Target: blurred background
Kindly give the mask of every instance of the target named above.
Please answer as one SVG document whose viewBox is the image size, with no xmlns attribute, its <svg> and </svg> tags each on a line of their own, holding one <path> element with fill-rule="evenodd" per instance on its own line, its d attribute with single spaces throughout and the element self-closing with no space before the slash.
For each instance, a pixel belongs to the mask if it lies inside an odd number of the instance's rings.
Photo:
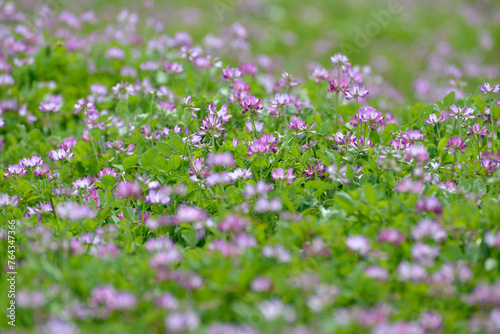
<svg viewBox="0 0 500 334">
<path fill-rule="evenodd" d="M 422 0 L 354 0 L 344 1 L 254 0 L 130 1 L 118 0 L 96 1 L 46 0 L 42 1 L 16 0 L 14 4 L 28 12 L 40 13 L 49 8 L 51 17 L 67 26 L 54 24 L 53 38 L 63 38 L 67 33 L 64 29 L 77 30 L 83 33 L 97 32 L 105 35 L 111 33 L 118 23 L 128 26 L 125 30 L 131 35 L 148 36 L 143 40 L 163 36 L 173 36 L 180 31 L 190 33 L 194 45 L 200 45 L 227 62 L 236 65 L 242 61 L 254 61 L 272 71 L 280 72 L 282 68 L 305 79 L 317 64 L 329 68 L 328 58 L 336 52 L 344 52 L 354 64 L 367 65 L 394 88 L 394 94 L 407 103 L 422 100 L 430 102 L 443 98 L 450 89 L 463 90 L 466 94 L 475 92 L 479 83 L 499 79 L 500 2 L 495 0 L 444 0 L 440 1 Z M 95 18 L 91 25 L 77 23 L 87 14 L 93 10 Z M 230 34 L 237 35 L 237 38 L 227 39 Z"/>
</svg>

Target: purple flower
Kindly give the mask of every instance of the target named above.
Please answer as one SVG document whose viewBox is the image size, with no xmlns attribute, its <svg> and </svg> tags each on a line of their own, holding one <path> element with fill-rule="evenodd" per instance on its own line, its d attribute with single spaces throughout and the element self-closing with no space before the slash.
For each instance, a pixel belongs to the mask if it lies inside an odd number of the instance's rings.
<svg viewBox="0 0 500 334">
<path fill-rule="evenodd" d="M 222 75 L 225 80 L 228 80 L 235 81 L 233 80 L 242 76 L 242 74 L 239 68 L 232 68 L 228 65 L 226 68 L 221 70 Z"/>
<path fill-rule="evenodd" d="M 397 246 L 398 246 L 403 242 L 406 240 L 406 236 L 400 232 L 396 229 L 391 229 L 387 230 L 382 230 L 379 235 L 378 240 L 380 242 L 385 242 L 393 244 Z"/>
<path fill-rule="evenodd" d="M 330 75 L 326 69 L 321 67 L 315 67 L 311 74 L 311 77 L 313 77 L 316 83 L 320 83 L 323 80 L 328 82 L 330 79 Z"/>
<path fill-rule="evenodd" d="M 314 134 L 317 132 L 313 130 L 315 128 L 316 124 L 317 123 L 313 123 L 310 127 L 306 125 L 306 123 L 301 119 L 291 119 L 289 123 L 288 128 L 292 130 L 299 130 L 294 134 L 298 136 L 305 134 Z"/>
<path fill-rule="evenodd" d="M 72 137 L 74 136 L 70 136 L 69 138 L 64 139 L 62 144 L 60 146 L 61 149 L 68 150 L 76 146 L 77 140 Z"/>
<path fill-rule="evenodd" d="M 424 120 L 424 123 L 428 125 L 436 125 L 439 123 L 445 122 L 447 120 L 447 116 L 445 114 L 441 114 L 438 118 L 434 113 L 429 115 L 429 118 Z"/>
<path fill-rule="evenodd" d="M 293 175 L 294 171 L 293 168 L 289 168 L 285 174 L 284 170 L 281 168 L 275 168 L 277 169 L 271 171 L 271 177 L 273 180 L 277 180 L 281 181 L 285 180 L 287 184 L 288 185 L 289 185 L 297 178 Z"/>
<path fill-rule="evenodd" d="M 117 186 L 114 192 L 114 196 L 118 198 L 134 198 L 138 199 L 141 198 L 142 194 L 142 189 L 140 185 L 136 183 L 127 181 L 121 181 Z"/>
<path fill-rule="evenodd" d="M 254 278 L 250 285 L 250 289 L 253 291 L 258 292 L 269 292 L 273 290 L 273 285 L 270 279 L 269 279 L 265 277 L 259 277 L 259 276 Z"/>
<path fill-rule="evenodd" d="M 256 185 L 253 185 L 247 182 L 245 190 L 242 195 L 247 198 L 250 198 L 257 195 L 265 195 L 273 189 L 273 185 L 271 184 L 266 184 L 264 180 L 259 180 Z"/>
<path fill-rule="evenodd" d="M 257 66 L 253 63 L 242 63 L 241 66 L 241 71 L 244 75 L 248 75 L 247 74 L 253 77 L 257 74 L 258 70 Z"/>
<path fill-rule="evenodd" d="M 246 220 L 242 218 L 235 215 L 228 215 L 224 220 L 219 223 L 218 227 L 220 231 L 225 232 L 241 232 L 247 225 L 247 224 Z"/>
<path fill-rule="evenodd" d="M 451 112 L 449 115 L 451 117 L 455 117 L 455 119 L 456 119 L 460 118 L 465 120 L 469 119 L 473 120 L 476 117 L 472 115 L 474 111 L 473 109 L 466 106 L 462 108 L 459 107 L 451 104 L 450 108 Z"/>
<path fill-rule="evenodd" d="M 362 256 L 367 254 L 371 249 L 370 243 L 368 239 L 366 237 L 359 235 L 353 235 L 355 236 L 350 236 L 346 239 L 345 243 L 347 248 L 357 253 Z"/>
<path fill-rule="evenodd" d="M 263 107 L 261 103 L 261 100 L 253 96 L 246 96 L 240 104 L 240 106 L 244 109 L 242 112 L 244 115 L 247 111 L 248 112 L 256 114 L 258 111 L 263 109 Z"/>
<path fill-rule="evenodd" d="M 426 197 L 424 196 L 416 205 L 416 212 L 417 214 L 423 212 L 432 212 L 436 214 L 437 215 L 441 215 L 442 213 L 442 207 L 437 197 Z"/>
<path fill-rule="evenodd" d="M 364 124 L 365 123 L 369 125 L 371 130 L 373 131 L 377 126 L 383 123 L 384 119 L 382 113 L 372 107 L 368 106 L 364 106 L 359 110 L 357 115 L 354 116 L 354 126 L 358 126 L 358 123 Z"/>
<path fill-rule="evenodd" d="M 184 72 L 183 65 L 180 63 L 176 61 L 169 63 L 164 67 L 164 72 L 165 72 L 171 75 L 176 74 L 181 74 Z"/>
<path fill-rule="evenodd" d="M 349 80 L 346 78 L 342 78 L 339 84 L 339 80 L 336 76 L 334 79 L 329 82 L 330 85 L 328 89 L 329 92 L 335 92 L 338 94 L 341 92 L 345 93 L 347 91 L 349 84 Z"/>
<path fill-rule="evenodd" d="M 425 146 L 417 145 L 412 145 L 407 148 L 405 152 L 406 154 L 405 159 L 406 161 L 410 161 L 411 159 L 415 159 L 419 162 L 423 162 L 428 160 L 429 158 L 429 152 L 428 154 L 427 149 Z"/>
<path fill-rule="evenodd" d="M 16 164 L 12 165 L 8 165 L 10 166 L 6 168 L 6 171 L 4 175 L 6 179 L 13 175 L 20 177 L 24 176 L 22 175 L 27 175 L 27 171 L 25 169 L 24 165 L 20 164 Z"/>
<path fill-rule="evenodd" d="M 120 140 L 116 140 L 118 141 L 109 141 L 105 143 L 104 144 L 105 147 L 108 148 L 116 150 L 116 151 L 118 154 L 123 153 L 129 154 L 133 152 L 135 147 L 134 144 L 130 144 L 127 148 L 124 148 L 124 143 Z"/>
<path fill-rule="evenodd" d="M 365 98 L 369 93 L 366 89 L 365 87 L 360 88 L 357 84 L 354 84 L 351 88 L 345 91 L 346 100 L 347 99 L 349 100 L 361 98 Z"/>
<path fill-rule="evenodd" d="M 370 266 L 365 268 L 365 274 L 369 277 L 378 280 L 382 281 L 386 281 L 389 277 L 389 272 L 385 268 L 377 266 Z"/>
<path fill-rule="evenodd" d="M 410 193 L 419 194 L 423 192 L 423 183 L 420 181 L 413 181 L 410 179 L 406 179 L 402 181 L 395 187 L 396 192 Z"/>
<path fill-rule="evenodd" d="M 127 99 L 130 95 L 134 95 L 136 93 L 135 89 L 131 84 L 121 82 L 112 87 L 112 91 L 115 96 L 120 99 Z"/>
<path fill-rule="evenodd" d="M 61 160 L 65 160 L 69 161 L 69 160 L 74 158 L 74 154 L 69 151 L 71 150 L 57 149 L 59 150 L 54 150 L 47 152 L 47 154 L 53 162 Z"/>
<path fill-rule="evenodd" d="M 450 154 L 453 155 L 458 151 L 459 151 L 464 154 L 465 149 L 467 146 L 464 141 L 461 137 L 451 137 L 448 141 L 447 145 L 444 150 L 445 151 L 449 151 Z"/>
<path fill-rule="evenodd" d="M 284 107 L 285 109 L 287 105 L 289 105 L 291 101 L 289 95 L 285 93 L 286 94 L 275 94 L 275 98 L 269 101 L 270 105 L 267 109 L 270 111 L 270 114 L 275 116 L 275 118 L 276 118 L 284 116 Z"/>
<path fill-rule="evenodd" d="M 86 177 L 85 177 L 78 179 L 72 183 L 74 188 L 77 189 L 90 189 L 94 187 L 92 179 L 88 176 Z"/>
<path fill-rule="evenodd" d="M 441 222 L 425 219 L 418 223 L 412 230 L 412 237 L 417 240 L 420 240 L 426 237 L 431 237 L 434 241 L 439 242 L 444 241 L 447 237 L 446 231 L 443 228 Z"/>
<path fill-rule="evenodd" d="M 180 333 L 185 333 L 189 331 L 192 331 L 198 327 L 200 323 L 200 318 L 194 311 L 188 311 L 183 313 L 179 312 L 173 312 L 168 315 L 165 320 L 165 324 L 167 332 L 175 334 Z"/>
<path fill-rule="evenodd" d="M 241 180 L 239 179 L 247 180 L 252 178 L 254 176 L 253 175 L 250 169 L 245 169 L 237 168 L 232 172 L 228 173 L 228 175 L 232 181 Z"/>
<path fill-rule="evenodd" d="M 348 60 L 347 56 L 346 56 L 341 53 L 338 53 L 331 57 L 330 58 L 330 62 L 333 63 L 334 66 L 339 66 L 342 71 L 346 71 L 346 69 L 351 67 L 351 65 L 348 61 Z"/>
<path fill-rule="evenodd" d="M 404 282 L 408 281 L 412 281 L 415 283 L 422 282 L 427 276 L 426 268 L 419 264 L 412 264 L 407 261 L 402 261 L 397 268 L 398 279 Z"/>
<path fill-rule="evenodd" d="M 228 172 L 224 171 L 225 172 L 217 173 L 213 173 L 208 175 L 206 179 L 206 184 L 208 187 L 212 187 L 218 185 L 223 185 L 227 184 L 231 182 L 231 179 Z"/>
<path fill-rule="evenodd" d="M 78 221 L 88 219 L 92 219 L 96 217 L 96 213 L 93 209 L 89 207 L 84 205 L 80 205 L 72 202 L 64 202 L 66 203 L 56 205 L 56 213 L 60 218 L 65 219 L 72 221 Z"/>
<path fill-rule="evenodd" d="M 217 111 L 217 108 L 215 104 L 214 104 L 206 106 L 208 111 L 209 111 L 209 115 L 211 115 L 218 118 L 222 123 L 223 124 L 227 124 L 232 117 L 233 116 L 228 114 L 228 108 L 226 104 L 223 105 L 219 111 Z"/>
<path fill-rule="evenodd" d="M 170 195 L 170 191 L 167 187 L 162 187 L 156 191 L 154 190 L 150 190 L 148 195 L 144 198 L 145 203 L 156 204 L 163 204 L 167 205 L 171 203 Z"/>
<path fill-rule="evenodd" d="M 35 156 L 28 158 L 22 158 L 19 162 L 19 164 L 25 167 L 31 168 L 34 167 L 45 164 L 41 157 Z"/>
<path fill-rule="evenodd" d="M 254 210 L 256 213 L 273 212 L 278 212 L 281 210 L 282 206 L 281 202 L 278 198 L 274 198 L 270 200 L 265 197 L 260 197 L 256 202 L 254 206 Z"/>
<path fill-rule="evenodd" d="M 419 321 L 420 325 L 430 333 L 436 333 L 440 331 L 443 323 L 441 315 L 435 312 L 427 311 L 421 314 Z"/>
<path fill-rule="evenodd" d="M 499 84 L 492 86 L 491 87 L 490 83 L 484 83 L 483 85 L 479 87 L 479 91 L 484 93 L 485 95 L 487 94 L 496 93 L 500 93 L 500 84 Z"/>
<path fill-rule="evenodd" d="M 14 196 L 10 196 L 6 194 L 0 194 L 0 207 L 17 207 L 19 202 L 19 197 L 15 195 Z"/>
<path fill-rule="evenodd" d="M 211 167 L 219 166 L 228 167 L 232 167 L 236 166 L 236 163 L 233 156 L 230 152 L 223 152 L 225 153 L 214 154 L 210 153 L 207 158 L 207 165 Z"/>
<path fill-rule="evenodd" d="M 481 129 L 481 125 L 479 123 L 475 123 L 473 126 L 469 126 L 468 129 L 470 131 L 466 134 L 470 137 L 476 136 L 480 138 L 482 138 L 488 135 L 488 131 L 485 125 Z"/>
<path fill-rule="evenodd" d="M 439 255 L 440 251 L 439 247 L 430 246 L 420 242 L 417 242 L 412 248 L 411 252 L 414 260 L 425 266 L 433 266 L 435 257 Z"/>
<path fill-rule="evenodd" d="M 418 141 L 420 141 L 425 139 L 425 135 L 422 134 L 420 130 L 406 130 L 404 134 L 401 137 L 402 143 L 406 145 L 409 144 L 414 144 Z"/>
<path fill-rule="evenodd" d="M 205 221 L 208 217 L 208 213 L 201 209 L 194 207 L 180 204 L 174 217 L 175 221 L 179 223 L 194 223 L 201 222 Z"/>
<path fill-rule="evenodd" d="M 332 165 L 331 165 L 326 168 L 326 172 L 330 175 L 327 176 L 335 182 L 339 182 L 344 184 L 348 184 L 352 181 L 346 178 L 347 165 L 343 165 L 340 169 L 336 163 L 332 163 Z"/>
<path fill-rule="evenodd" d="M 202 121 L 201 122 L 201 128 L 198 134 L 203 135 L 213 135 L 214 137 L 219 138 L 226 131 L 224 130 L 222 120 L 217 117 L 212 115 L 208 115 L 206 119 Z"/>
<path fill-rule="evenodd" d="M 90 112 L 91 113 L 95 112 L 96 110 L 94 105 L 92 101 L 89 101 L 82 98 L 83 99 L 79 99 L 75 105 L 73 107 L 75 115 L 76 114 L 81 112 L 85 115 Z"/>
</svg>

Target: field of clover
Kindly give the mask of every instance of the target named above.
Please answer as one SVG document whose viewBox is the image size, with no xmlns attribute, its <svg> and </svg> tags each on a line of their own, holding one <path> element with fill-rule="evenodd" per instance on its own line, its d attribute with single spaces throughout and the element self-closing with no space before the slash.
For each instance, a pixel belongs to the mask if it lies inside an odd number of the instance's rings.
<svg viewBox="0 0 500 334">
<path fill-rule="evenodd" d="M 39 18 L 34 23 L 11 2 L 0 10 L 0 235 L 2 332 L 55 334 L 116 333 L 189 333 L 234 334 L 281 333 L 307 334 L 326 333 L 420 334 L 500 332 L 500 85 L 497 79 L 470 87 L 465 95 L 457 66 L 451 86 L 437 101 L 403 105 L 397 92 L 369 67 L 351 62 L 349 54 L 334 52 L 303 77 L 286 68 L 276 72 L 265 66 L 266 61 L 228 62 L 231 52 L 245 52 L 251 43 L 245 26 L 234 22 L 218 39 L 222 54 L 216 57 L 209 46 L 181 31 L 160 32 L 151 21 L 144 22 L 135 14 L 123 9 L 106 29 L 93 29 L 97 14 L 68 12 Z M 17 271 L 16 327 L 8 326 L 5 272 Z M 15 220 L 15 241 L 8 238 L 11 220 Z"/>
</svg>

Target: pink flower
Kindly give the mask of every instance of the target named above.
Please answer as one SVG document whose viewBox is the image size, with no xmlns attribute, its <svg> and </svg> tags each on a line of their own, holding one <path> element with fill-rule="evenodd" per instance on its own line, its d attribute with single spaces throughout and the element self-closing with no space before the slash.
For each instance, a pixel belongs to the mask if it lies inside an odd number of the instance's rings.
<svg viewBox="0 0 500 334">
<path fill-rule="evenodd" d="M 239 68 L 232 68 L 228 65 L 226 68 L 221 70 L 222 75 L 225 80 L 229 80 L 233 81 L 233 80 L 242 76 L 242 74 Z"/>
<path fill-rule="evenodd" d="M 334 66 L 339 66 L 342 71 L 346 71 L 346 69 L 351 67 L 351 65 L 348 61 L 348 60 L 347 56 L 346 56 L 341 53 L 338 53 L 331 57 L 330 58 L 330 62 L 333 63 Z"/>
<path fill-rule="evenodd" d="M 491 87 L 490 83 L 484 83 L 483 85 L 479 87 L 479 91 L 484 93 L 485 95 L 487 94 L 496 93 L 500 93 L 500 84 L 499 84 L 492 86 Z"/>
<path fill-rule="evenodd" d="M 372 107 L 368 106 L 364 106 L 359 110 L 357 115 L 354 116 L 355 121 L 350 123 L 356 126 L 358 125 L 358 123 L 364 124 L 364 123 L 368 124 L 370 128 L 372 131 L 379 125 L 383 123 L 384 119 L 382 113 Z"/>
<path fill-rule="evenodd" d="M 413 181 L 410 179 L 406 179 L 402 181 L 395 187 L 396 192 L 410 193 L 419 194 L 423 192 L 423 183 L 420 181 Z"/>
<path fill-rule="evenodd" d="M 417 145 L 412 145 L 407 148 L 405 152 L 406 154 L 405 159 L 406 161 L 410 161 L 411 159 L 415 159 L 419 162 L 423 162 L 428 160 L 429 158 L 429 152 L 428 154 L 427 149 L 425 146 Z"/>
<path fill-rule="evenodd" d="M 230 152 L 223 152 L 225 153 L 214 154 L 210 153 L 207 158 L 207 165 L 211 167 L 220 166 L 229 167 L 233 167 L 237 165 L 233 156 Z"/>
<path fill-rule="evenodd" d="M 56 205 L 56 213 L 60 218 L 65 219 L 72 221 L 78 221 L 88 219 L 92 219 L 96 217 L 96 212 L 91 208 L 84 205 L 80 205 L 72 202 L 64 202 L 66 203 Z"/>
<path fill-rule="evenodd" d="M 448 141 L 447 145 L 444 150 L 445 151 L 449 151 L 450 154 L 453 155 L 458 151 L 459 151 L 464 154 L 465 149 L 467 146 L 464 141 L 461 137 L 451 137 Z"/>
<path fill-rule="evenodd" d="M 326 168 L 326 172 L 330 175 L 327 176 L 335 182 L 339 182 L 344 184 L 348 184 L 352 181 L 346 178 L 347 165 L 343 165 L 340 169 L 336 163 L 332 163 L 332 165 L 331 165 Z"/>
<path fill-rule="evenodd" d="M 442 207 L 437 197 L 426 197 L 424 196 L 416 205 L 416 212 L 417 214 L 423 212 L 432 212 L 436 214 L 437 215 L 441 215 L 442 213 Z"/>
<path fill-rule="evenodd" d="M 253 96 L 246 96 L 240 104 L 240 105 L 244 110 L 241 112 L 244 114 L 247 112 L 256 113 L 260 110 L 264 109 L 261 103 L 261 100 Z"/>
<path fill-rule="evenodd" d="M 425 139 L 425 135 L 422 134 L 420 130 L 406 130 L 404 134 L 402 136 L 401 135 L 402 143 L 406 145 L 409 144 L 414 144 L 418 141 L 424 140 Z"/>
<path fill-rule="evenodd" d="M 15 195 L 14 196 L 10 196 L 7 194 L 0 194 L 0 207 L 17 207 L 19 202 L 19 197 Z"/>
<path fill-rule="evenodd" d="M 455 119 L 456 119 L 460 118 L 465 120 L 470 119 L 472 120 L 476 118 L 473 115 L 474 110 L 466 106 L 462 108 L 459 107 L 451 104 L 450 108 L 451 112 L 449 115 L 451 117 L 455 117 Z"/>
<path fill-rule="evenodd" d="M 141 198 L 142 194 L 142 190 L 141 186 L 136 183 L 127 181 L 121 181 L 117 186 L 114 192 L 114 196 L 118 198 L 134 198 L 138 199 Z"/>
<path fill-rule="evenodd" d="M 389 273 L 385 268 L 377 266 L 370 266 L 365 268 L 365 274 L 369 277 L 378 280 L 382 281 L 386 281 L 389 277 Z"/>
<path fill-rule="evenodd" d="M 378 240 L 380 242 L 385 242 L 393 244 L 397 246 L 398 246 L 403 242 L 407 239 L 406 238 L 405 235 L 400 232 L 396 229 L 390 229 L 388 230 L 382 230 L 379 235 Z"/>
<path fill-rule="evenodd" d="M 436 125 L 439 123 L 445 122 L 447 118 L 448 117 L 444 114 L 441 114 L 438 118 L 434 113 L 429 115 L 429 118 L 424 120 L 424 123 L 428 125 Z"/>
<path fill-rule="evenodd" d="M 297 178 L 293 175 L 294 171 L 293 168 L 289 168 L 285 174 L 284 170 L 281 168 L 275 168 L 277 169 L 271 171 L 271 177 L 273 180 L 277 180 L 281 181 L 285 180 L 287 184 L 288 185 L 289 185 Z"/>
<path fill-rule="evenodd" d="M 81 112 L 85 115 L 90 112 L 95 112 L 96 110 L 94 105 L 92 101 L 88 101 L 82 98 L 83 99 L 79 99 L 75 105 L 73 107 L 75 115 L 76 114 Z"/>
<path fill-rule="evenodd" d="M 331 80 L 330 79 L 330 74 L 327 72 L 329 71 L 324 68 L 318 67 L 314 69 L 311 74 L 311 77 L 313 77 L 316 83 L 320 83 L 322 80 L 327 81 Z"/>
<path fill-rule="evenodd" d="M 354 84 L 352 88 L 345 91 L 346 100 L 347 99 L 349 100 L 361 98 L 365 98 L 369 93 L 366 89 L 365 87 L 360 88 L 357 84 Z"/>
<path fill-rule="evenodd" d="M 53 161 L 65 160 L 69 161 L 69 160 L 74 158 L 74 154 L 69 151 L 71 150 L 57 149 L 59 150 L 54 150 L 47 152 L 47 154 L 51 159 Z"/>
<path fill-rule="evenodd" d="M 368 239 L 366 237 L 359 235 L 353 235 L 355 236 L 350 236 L 346 239 L 345 243 L 347 248 L 363 256 L 367 254 L 371 249 L 370 243 Z"/>
</svg>

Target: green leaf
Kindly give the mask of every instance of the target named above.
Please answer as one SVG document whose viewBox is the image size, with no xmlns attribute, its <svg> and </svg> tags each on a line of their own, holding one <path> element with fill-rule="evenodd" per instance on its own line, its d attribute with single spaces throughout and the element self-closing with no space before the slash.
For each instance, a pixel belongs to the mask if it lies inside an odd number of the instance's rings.
<svg viewBox="0 0 500 334">
<path fill-rule="evenodd" d="M 93 138 L 94 141 L 97 141 L 101 133 L 101 129 L 96 127 L 95 127 L 90 130 L 90 132 L 89 137 Z"/>
<path fill-rule="evenodd" d="M 128 115 L 129 111 L 126 100 L 121 100 L 117 105 L 115 111 L 116 109 L 116 113 L 121 116 L 126 115 Z"/>
<path fill-rule="evenodd" d="M 366 199 L 368 203 L 372 205 L 376 205 L 377 201 L 376 191 L 372 184 L 368 183 L 365 183 L 363 186 Z"/>
<path fill-rule="evenodd" d="M 61 177 L 63 181 L 65 181 L 69 178 L 71 170 L 70 166 L 67 162 L 66 164 L 64 164 L 61 170 Z"/>
<path fill-rule="evenodd" d="M 184 151 L 185 145 L 182 141 L 181 137 L 179 135 L 172 131 L 170 131 L 169 134 L 170 140 L 170 144 L 171 146 L 176 152 L 181 153 Z"/>
<path fill-rule="evenodd" d="M 182 234 L 183 239 L 185 240 L 188 245 L 194 247 L 198 242 L 197 236 L 196 233 L 196 229 L 195 229 L 191 227 L 187 232 Z"/>
<path fill-rule="evenodd" d="M 371 131 L 369 137 L 371 141 L 375 144 L 381 143 L 380 142 L 380 137 L 377 131 Z"/>
<path fill-rule="evenodd" d="M 338 203 L 342 209 L 349 213 L 353 212 L 357 205 L 353 199 L 350 195 L 346 193 L 341 191 L 336 193 L 334 198 L 336 203 Z"/>
<path fill-rule="evenodd" d="M 110 175 L 103 175 L 101 178 L 101 183 L 107 188 L 111 187 L 116 183 L 116 179 L 114 176 Z"/>
<path fill-rule="evenodd" d="M 389 125 L 385 127 L 382 133 L 382 139 L 385 144 L 389 144 L 391 142 L 392 138 L 392 132 L 396 132 L 398 129 L 398 125 L 396 124 L 389 124 Z"/>
<path fill-rule="evenodd" d="M 167 143 L 163 142 L 158 142 L 155 146 L 161 153 L 164 157 L 170 157 L 172 153 L 172 149 L 171 148 Z"/>
<path fill-rule="evenodd" d="M 443 138 L 439 141 L 438 146 L 438 151 L 440 154 L 444 152 L 443 151 L 448 142 L 449 138 L 445 137 L 446 138 Z"/>
<path fill-rule="evenodd" d="M 146 169 L 154 168 L 155 164 L 155 161 L 159 154 L 159 150 L 156 148 L 150 148 L 150 149 L 146 151 L 143 155 L 141 159 L 141 163 L 143 167 L 148 168 Z"/>
<path fill-rule="evenodd" d="M 324 185 L 325 183 L 324 181 L 318 180 L 313 180 L 311 181 L 307 181 L 305 184 L 305 189 L 318 189 Z"/>
<path fill-rule="evenodd" d="M 132 156 L 125 158 L 123 162 L 123 168 L 125 171 L 129 169 L 137 164 L 139 160 L 139 156 L 135 155 L 132 155 Z"/>
<path fill-rule="evenodd" d="M 121 211 L 123 211 L 123 215 L 127 220 L 131 222 L 135 221 L 135 216 L 134 212 L 133 212 L 131 207 L 126 207 Z"/>
<path fill-rule="evenodd" d="M 455 102 L 455 93 L 456 92 L 452 91 L 445 97 L 443 101 L 445 106 L 448 108 Z"/>
<path fill-rule="evenodd" d="M 180 167 L 181 163 L 181 158 L 178 156 L 172 156 L 169 160 L 168 165 L 169 163 L 169 171 L 178 169 Z"/>
<path fill-rule="evenodd" d="M 322 194 L 328 190 L 333 188 L 337 188 L 338 186 L 337 184 L 329 183 L 322 186 L 314 192 L 314 196 L 318 198 L 319 199 Z"/>
</svg>

